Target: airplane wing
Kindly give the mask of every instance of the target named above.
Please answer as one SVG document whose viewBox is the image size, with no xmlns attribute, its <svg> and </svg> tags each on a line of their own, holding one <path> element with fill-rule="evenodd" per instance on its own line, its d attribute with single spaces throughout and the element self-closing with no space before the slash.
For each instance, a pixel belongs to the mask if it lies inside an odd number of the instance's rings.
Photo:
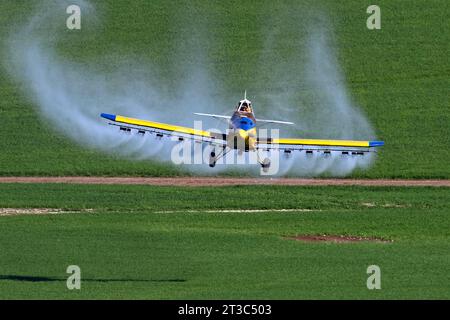
<svg viewBox="0 0 450 320">
<path fill-rule="evenodd" d="M 330 154 L 331 151 L 340 152 L 344 155 L 363 155 L 368 152 L 374 152 L 376 147 L 384 146 L 384 141 L 367 141 L 345 140 L 334 140 L 312 139 L 298 139 L 282 138 L 278 139 L 266 138 L 258 138 L 257 143 L 257 148 L 265 151 L 276 150 L 282 150 L 289 153 L 295 150 L 301 151 L 305 150 L 307 154 L 312 154 L 314 150 L 326 154 Z"/>
<path fill-rule="evenodd" d="M 214 114 L 200 113 L 194 113 L 195 115 L 206 116 L 216 118 L 227 119 L 231 119 L 231 116 L 219 115 Z"/>
<path fill-rule="evenodd" d="M 165 136 L 177 137 L 180 142 L 186 139 L 218 145 L 226 145 L 226 134 L 210 132 L 187 127 L 179 126 L 144 120 L 126 117 L 112 114 L 102 113 L 101 117 L 110 121 L 109 124 L 119 127 L 121 131 L 130 132 L 133 130 L 137 133 L 143 135 L 146 133 L 154 134 L 158 137 L 161 138 Z"/>
<path fill-rule="evenodd" d="M 257 122 L 268 123 L 280 124 L 295 125 L 293 124 L 295 123 L 291 122 L 284 121 L 272 120 L 256 119 Z"/>
</svg>

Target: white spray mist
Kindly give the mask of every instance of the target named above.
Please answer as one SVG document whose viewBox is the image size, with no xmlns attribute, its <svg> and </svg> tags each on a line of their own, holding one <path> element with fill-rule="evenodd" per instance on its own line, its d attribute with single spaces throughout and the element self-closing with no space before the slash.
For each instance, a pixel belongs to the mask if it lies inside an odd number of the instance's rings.
<svg viewBox="0 0 450 320">
<path fill-rule="evenodd" d="M 215 83 L 211 74 L 199 65 L 191 66 L 190 77 L 176 88 L 163 88 L 149 66 L 144 72 L 141 67 L 130 62 L 112 72 L 103 74 L 94 71 L 92 66 L 73 63 L 59 56 L 50 41 L 48 33 L 37 32 L 39 26 L 44 25 L 55 15 L 55 8 L 59 10 L 70 2 L 62 1 L 56 6 L 42 6 L 31 20 L 10 38 L 6 46 L 9 50 L 9 71 L 25 88 L 38 107 L 40 112 L 58 130 L 82 145 L 134 159 L 151 159 L 169 163 L 172 148 L 175 143 L 166 138 L 160 141 L 149 135 L 141 136 L 120 134 L 116 127 L 109 126 L 98 117 L 102 111 L 158 121 L 170 121 L 176 124 L 192 126 L 194 119 L 193 112 L 204 112 L 221 113 L 228 108 L 223 105 L 230 99 L 218 98 L 215 90 L 220 84 Z M 292 105 L 298 92 L 286 92 L 276 95 L 261 93 L 259 97 L 265 97 L 274 112 L 265 114 L 278 119 L 282 116 L 288 116 L 288 120 L 294 120 L 302 132 L 314 132 L 316 138 L 368 139 L 374 136 L 367 120 L 352 103 L 346 91 L 345 82 L 327 38 L 324 32 L 313 33 L 306 45 L 307 57 L 306 72 L 300 75 L 299 83 L 307 84 L 315 94 L 314 110 L 305 111 L 305 106 L 296 107 Z M 346 176 L 356 168 L 366 168 L 371 162 L 370 156 L 364 158 L 342 157 L 339 153 L 326 157 L 318 155 L 309 156 L 296 151 L 289 159 L 281 158 L 279 175 L 304 176 L 315 176 L 325 173 L 337 176 Z M 246 166 L 218 166 L 212 169 L 206 165 L 184 165 L 185 169 L 195 173 L 212 174 L 231 169 L 259 174 L 259 169 Z M 93 14 L 94 9 L 86 0 L 74 1 L 82 7 L 84 16 Z M 217 122 L 206 120 L 203 129 L 217 126 Z M 167 94 L 176 90 L 177 94 Z M 285 128 L 280 128 L 282 136 Z M 123 61 L 130 61 L 124 56 Z M 271 79 L 275 84 L 277 79 Z"/>
<path fill-rule="evenodd" d="M 309 12 L 311 16 L 318 18 L 313 22 L 309 22 L 304 38 L 299 37 L 296 42 L 303 44 L 300 50 L 293 50 L 289 59 L 278 57 L 279 65 L 272 68 L 269 81 L 278 85 L 279 89 L 273 93 L 260 93 L 268 107 L 264 116 L 278 119 L 282 118 L 296 123 L 295 127 L 282 127 L 281 134 L 286 133 L 290 137 L 324 139 L 367 140 L 375 138 L 374 132 L 367 118 L 351 99 L 346 88 L 346 82 L 336 56 L 336 47 L 332 28 L 323 14 L 316 14 Z M 373 153 L 362 156 L 343 155 L 339 152 L 334 152 L 326 156 L 322 153 L 316 153 L 309 155 L 304 152 L 293 152 L 289 158 L 282 158 L 280 175 L 318 176 L 324 174 L 341 177 L 348 175 L 357 168 L 364 169 L 369 167 L 375 158 Z M 261 63 L 265 64 L 268 57 L 273 60 L 280 45 L 276 40 L 283 31 L 283 26 L 267 31 L 268 37 L 262 54 Z M 293 22 L 299 21 L 304 22 L 304 20 L 295 18 Z"/>
</svg>

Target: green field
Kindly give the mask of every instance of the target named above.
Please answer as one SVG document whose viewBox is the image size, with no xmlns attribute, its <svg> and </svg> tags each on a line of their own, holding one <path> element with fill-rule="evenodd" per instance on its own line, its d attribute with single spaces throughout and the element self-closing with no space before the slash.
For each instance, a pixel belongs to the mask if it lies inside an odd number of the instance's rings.
<svg viewBox="0 0 450 320">
<path fill-rule="evenodd" d="M 247 187 L 187 188 L 139 186 L 27 185 L 0 185 L 0 208 L 60 208 L 69 212 L 56 215 L 40 215 L 0 216 L 0 299 L 20 298 L 71 299 L 83 298 L 196 299 L 345 299 L 450 299 L 449 273 L 450 253 L 449 188 L 327 187 Z M 394 241 L 390 243 L 304 243 L 283 237 L 304 234 L 352 235 L 381 238 Z M 82 273 L 81 291 L 66 289 L 67 265 L 79 265 Z M 370 264 L 381 267 L 381 290 L 368 290 L 366 269 Z M 259 213 L 226 212 L 222 210 L 250 209 L 269 209 Z M 298 209 L 292 212 L 276 212 L 280 209 Z"/>
<path fill-rule="evenodd" d="M 281 134 L 303 138 L 376 139 L 385 141 L 372 167 L 352 171 L 352 178 L 450 179 L 450 59 L 449 0 L 380 0 L 382 30 L 366 29 L 368 0 L 209 1 L 117 0 L 91 1 L 95 8 L 95 15 L 82 6 L 82 30 L 76 31 L 66 29 L 65 1 L 50 0 L 38 17 L 36 7 L 44 1 L 22 0 L 1 0 L 0 11 L 0 176 L 180 176 L 197 174 L 165 161 L 156 161 L 156 155 L 144 157 L 136 145 L 120 145 L 114 149 L 102 140 L 107 126 L 97 117 L 101 111 L 139 117 L 139 108 L 160 116 L 152 120 L 191 126 L 194 112 L 228 113 L 246 89 L 258 116 L 301 123 Z M 175 187 L 108 185 L 35 184 L 0 184 L 0 299 L 310 299 L 450 299 L 450 196 L 449 187 L 291 187 L 285 186 Z M 343 82 L 329 67 L 318 91 L 311 83 L 310 54 L 306 53 L 323 35 L 329 38 L 317 56 L 328 52 L 337 59 L 331 65 L 342 71 Z M 385 239 L 389 242 L 311 243 L 287 238 L 298 235 L 341 235 Z M 373 137 L 361 136 L 369 128 L 352 127 L 352 115 L 326 105 L 345 104 L 345 92 L 353 106 L 358 106 L 373 127 Z M 66 287 L 68 265 L 79 265 L 82 272 L 82 289 L 70 291 Z M 367 290 L 367 269 L 371 264 L 381 267 L 381 290 Z M 80 110 L 87 124 L 73 134 L 73 124 L 79 120 L 70 109 Z M 27 60 L 22 77 L 17 75 L 19 57 L 37 58 Z M 346 88 L 333 95 L 337 101 L 326 100 L 329 89 L 342 85 Z M 55 209 L 57 214 L 29 214 L 31 209 Z M 35 22 L 33 31 L 19 32 L 30 20 Z M 230 170 L 221 175 L 252 175 L 248 172 Z M 29 48 L 56 54 L 41 56 Z M 36 39 L 38 46 L 25 46 Z M 33 86 L 43 89 L 31 94 Z M 13 207 L 21 214 L 10 215 Z"/>
<path fill-rule="evenodd" d="M 324 15 L 330 30 L 334 34 L 338 61 L 344 73 L 351 98 L 366 114 L 374 128 L 378 139 L 387 141 L 374 166 L 367 171 L 355 171 L 352 176 L 375 178 L 385 177 L 402 178 L 450 178 L 449 162 L 450 126 L 449 78 L 450 66 L 449 54 L 450 32 L 445 26 L 450 14 L 450 3 L 446 0 L 425 1 L 381 0 L 376 3 L 382 8 L 382 30 L 370 31 L 366 29 L 367 7 L 373 2 L 356 0 L 336 1 L 288 1 L 281 3 L 270 1 L 145 1 L 106 0 L 95 3 L 97 19 L 85 18 L 81 32 L 69 32 L 65 26 L 65 12 L 49 23 L 52 29 L 45 24 L 39 25 L 39 33 L 50 33 L 49 41 L 56 44 L 59 55 L 82 65 L 94 66 L 100 72 L 111 75 L 131 59 L 138 62 L 141 69 L 156 67 L 161 86 L 177 88 L 178 80 L 188 78 L 190 68 L 202 64 L 222 85 L 210 94 L 222 103 L 219 108 L 224 111 L 232 107 L 245 88 L 256 97 L 255 104 L 261 113 L 269 108 L 266 97 L 282 94 L 286 91 L 293 92 L 292 106 L 304 106 L 300 113 L 314 110 L 315 101 L 296 76 L 304 72 L 295 65 L 305 58 L 296 54 L 304 48 L 309 25 Z M 22 85 L 13 80 L 6 70 L 11 62 L 5 50 L 1 50 L 0 87 L 0 175 L 177 175 L 188 174 L 177 167 L 149 160 L 131 161 L 121 156 L 108 154 L 76 143 L 54 128 L 53 124 L 40 115 L 35 103 L 26 95 Z M 0 3 L 0 39 L 7 39 L 11 31 L 32 17 L 35 2 L 30 0 L 8 1 Z M 321 137 L 317 132 L 297 131 L 295 135 Z M 264 47 L 271 35 L 275 37 L 271 48 Z M 177 120 L 183 119 L 184 114 L 175 114 Z M 177 95 L 177 89 L 167 95 Z M 104 81 L 113 81 L 112 76 Z"/>
</svg>

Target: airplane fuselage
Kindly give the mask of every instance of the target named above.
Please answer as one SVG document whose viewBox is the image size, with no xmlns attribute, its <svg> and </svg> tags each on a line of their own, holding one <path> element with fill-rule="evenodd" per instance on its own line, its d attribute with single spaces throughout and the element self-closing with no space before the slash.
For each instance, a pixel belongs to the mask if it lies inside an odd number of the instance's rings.
<svg viewBox="0 0 450 320">
<path fill-rule="evenodd" d="M 227 138 L 227 142 L 229 147 L 242 151 L 252 151 L 256 150 L 257 135 L 256 126 L 256 120 L 252 113 L 245 113 L 236 111 L 231 118 L 229 122 L 229 132 Z"/>
</svg>

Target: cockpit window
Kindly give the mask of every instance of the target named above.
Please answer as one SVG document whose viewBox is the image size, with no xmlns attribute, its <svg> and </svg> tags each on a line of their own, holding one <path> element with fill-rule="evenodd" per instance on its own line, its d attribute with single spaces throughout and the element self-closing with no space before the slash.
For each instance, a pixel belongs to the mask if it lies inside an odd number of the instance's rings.
<svg viewBox="0 0 450 320">
<path fill-rule="evenodd" d="M 248 102 L 243 102 L 239 108 L 239 111 L 242 112 L 246 112 L 251 113 L 252 111 L 252 109 L 251 104 L 246 103 Z"/>
</svg>

